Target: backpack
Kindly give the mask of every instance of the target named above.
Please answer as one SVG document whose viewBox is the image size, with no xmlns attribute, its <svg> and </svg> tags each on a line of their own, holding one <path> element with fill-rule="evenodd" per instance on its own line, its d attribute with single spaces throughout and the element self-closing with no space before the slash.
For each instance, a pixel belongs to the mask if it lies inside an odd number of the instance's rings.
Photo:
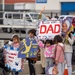
<svg viewBox="0 0 75 75">
<path fill-rule="evenodd" d="M 61 46 L 57 44 L 55 48 L 55 56 L 56 58 L 57 46 L 60 46 L 63 50 L 62 46 Z"/>
<path fill-rule="evenodd" d="M 49 66 L 46 70 L 46 74 L 49 75 L 57 75 L 58 73 L 57 65 L 56 67 L 55 64 L 51 64 L 53 65 L 49 65 Z"/>
</svg>

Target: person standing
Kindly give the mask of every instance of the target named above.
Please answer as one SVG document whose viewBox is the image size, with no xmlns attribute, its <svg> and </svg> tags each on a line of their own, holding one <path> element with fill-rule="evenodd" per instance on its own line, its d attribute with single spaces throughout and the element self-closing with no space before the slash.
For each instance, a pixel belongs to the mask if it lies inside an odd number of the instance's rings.
<svg viewBox="0 0 75 75">
<path fill-rule="evenodd" d="M 34 58 L 27 58 L 28 62 L 29 69 L 30 75 L 36 75 L 35 67 L 34 66 L 36 62 L 37 58 L 38 57 Z M 36 41 L 35 37 L 36 35 L 36 30 L 34 29 L 32 29 L 28 31 L 29 36 L 28 39 L 29 41 L 30 39 L 30 43 L 32 41 Z M 37 42 L 36 43 L 38 46 Z M 38 48 L 38 50 L 39 50 L 39 49 Z M 38 51 L 37 52 L 38 54 Z"/>
<path fill-rule="evenodd" d="M 46 60 L 45 61 L 46 65 L 45 63 L 45 73 L 48 74 L 47 70 L 50 66 L 54 64 L 55 52 L 55 45 L 56 47 L 55 43 L 53 46 L 53 41 L 48 39 L 44 42 L 46 43 L 44 45 L 42 41 L 38 41 L 40 42 L 38 43 L 40 48 L 44 48 L 44 52 L 43 53 L 45 54 L 43 54 Z"/>
<path fill-rule="evenodd" d="M 68 33 L 70 29 L 71 25 L 70 21 L 66 19 L 66 21 L 65 19 L 62 23 L 62 33 L 63 41 L 65 48 L 64 53 L 65 51 L 65 57 L 68 69 L 68 75 L 72 75 L 72 53 L 73 51 L 72 46 L 74 42 L 74 38 L 72 34 L 70 32 L 68 35 Z"/>
<path fill-rule="evenodd" d="M 41 64 L 43 71 L 41 74 L 45 74 L 45 69 L 46 63 L 46 59 L 44 55 L 44 48 L 41 48 L 40 46 L 40 55 L 41 59 L 39 60 L 41 60 Z M 38 17 L 38 20 L 42 20 L 42 15 L 46 7 L 44 6 L 41 10 Z M 51 18 L 49 16 L 45 16 L 47 17 L 45 18 L 49 20 Z M 44 43 L 44 40 L 41 41 Z M 44 22 L 44 19 L 43 20 Z"/>
<path fill-rule="evenodd" d="M 62 43 L 63 41 L 61 36 L 60 35 L 56 35 L 54 38 L 54 42 L 56 43 L 55 54 L 55 63 L 59 72 L 58 71 L 58 75 L 63 75 L 64 73 L 64 60 L 65 62 L 64 53 L 64 44 Z"/>
<path fill-rule="evenodd" d="M 10 68 L 8 66 L 6 66 L 8 68 L 9 71 L 13 72 L 14 75 L 19 75 L 19 73 L 20 72 L 19 69 L 16 68 L 16 66 L 19 66 L 20 67 L 20 70 L 22 69 L 23 63 L 21 63 L 19 64 L 20 61 L 18 62 L 18 60 L 20 60 L 20 58 L 18 58 L 18 54 L 13 53 L 16 51 L 19 52 L 20 49 L 19 48 L 20 47 L 20 39 L 19 36 L 17 34 L 13 34 L 11 39 L 12 39 L 12 41 L 10 41 L 8 43 L 5 44 L 5 46 L 10 48 L 7 48 L 8 50 L 10 50 L 8 51 L 9 53 L 8 54 L 6 58 L 6 51 L 4 54 L 6 60 L 5 60 L 5 63 L 7 63 L 7 65 L 9 65 L 10 66 Z M 11 51 L 11 48 L 13 49 L 13 52 L 11 53 L 11 52 L 9 52 L 9 51 Z M 9 62 L 11 59 L 13 62 L 11 63 Z M 9 57 L 8 56 L 13 57 L 9 59 Z M 12 54 L 15 54 L 14 56 L 12 56 Z M 23 59 L 21 59 L 21 61 L 23 61 Z M 4 48 L 6 48 L 4 47 Z M 13 58 L 15 58 L 13 59 Z M 17 59 L 15 60 L 15 59 Z M 13 64 L 13 66 L 12 65 Z M 8 63 L 9 62 L 9 63 Z M 20 64 L 21 64 L 21 65 Z"/>
<path fill-rule="evenodd" d="M 14 34 L 12 36 L 12 41 L 11 45 L 15 48 L 19 48 L 20 44 L 20 39 L 18 35 Z M 19 75 L 19 72 L 18 71 L 14 71 L 14 75 Z"/>
<path fill-rule="evenodd" d="M 44 48 L 40 48 L 41 60 L 41 65 L 43 69 L 43 72 L 40 74 L 45 74 L 45 71 L 46 59 L 44 55 Z"/>
<path fill-rule="evenodd" d="M 52 64 L 53 66 L 55 55 L 55 44 L 54 46 L 52 40 L 48 40 L 48 38 L 45 42 L 44 51 L 44 55 L 46 59 L 45 72 L 47 75 L 47 70 Z"/>
</svg>

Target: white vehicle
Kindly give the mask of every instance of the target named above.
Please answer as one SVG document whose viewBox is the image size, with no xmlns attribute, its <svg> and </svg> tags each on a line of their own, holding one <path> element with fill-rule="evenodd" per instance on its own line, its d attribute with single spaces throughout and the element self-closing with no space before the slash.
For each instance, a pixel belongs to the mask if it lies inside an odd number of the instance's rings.
<svg viewBox="0 0 75 75">
<path fill-rule="evenodd" d="M 58 19 L 61 20 L 63 20 L 67 18 L 71 18 L 69 19 L 75 18 L 75 16 L 73 15 L 60 15 Z"/>
<path fill-rule="evenodd" d="M 3 17 L 3 24 L 6 25 L 12 25 L 10 26 L 15 25 L 30 25 L 28 26 L 36 25 L 36 24 L 38 21 L 38 16 L 39 14 L 35 12 L 4 12 Z M 10 28 L 2 28 L 4 32 L 11 32 L 13 30 Z M 43 15 L 42 14 L 42 19 L 44 20 L 48 19 Z"/>
</svg>

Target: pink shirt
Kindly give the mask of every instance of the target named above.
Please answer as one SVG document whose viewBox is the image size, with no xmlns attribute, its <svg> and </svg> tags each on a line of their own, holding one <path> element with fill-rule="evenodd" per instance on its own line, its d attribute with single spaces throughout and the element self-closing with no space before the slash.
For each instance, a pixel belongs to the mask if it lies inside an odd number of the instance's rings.
<svg viewBox="0 0 75 75">
<path fill-rule="evenodd" d="M 48 57 L 55 58 L 55 45 L 52 45 L 48 47 L 45 47 L 45 49 L 44 53 L 45 57 Z"/>
<path fill-rule="evenodd" d="M 65 58 L 64 60 L 64 46 L 58 45 L 57 44 L 56 51 L 56 55 L 55 60 L 59 62 L 57 63 L 61 63 L 64 62 Z"/>
<path fill-rule="evenodd" d="M 48 47 L 45 46 L 44 45 L 40 40 L 38 44 L 41 48 L 44 48 L 45 47 L 44 52 L 44 56 L 47 57 L 55 58 L 55 45 L 52 45 Z"/>
</svg>

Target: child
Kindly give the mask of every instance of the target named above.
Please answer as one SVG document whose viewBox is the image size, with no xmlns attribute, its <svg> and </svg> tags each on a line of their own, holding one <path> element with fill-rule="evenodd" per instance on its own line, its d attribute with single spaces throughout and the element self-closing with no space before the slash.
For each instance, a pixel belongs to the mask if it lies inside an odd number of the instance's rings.
<svg viewBox="0 0 75 75">
<path fill-rule="evenodd" d="M 39 42 L 39 45 L 40 47 L 44 47 L 44 55 L 46 59 L 46 64 L 45 69 L 47 70 L 48 67 L 53 64 L 55 56 L 55 45 L 51 45 L 53 44 L 52 41 L 53 40 L 47 40 L 45 41 L 45 45 L 41 42 Z M 46 74 L 47 74 L 47 73 L 46 72 Z"/>
<path fill-rule="evenodd" d="M 57 66 L 59 72 L 58 75 L 63 75 L 64 73 L 64 46 L 62 42 L 62 39 L 60 35 L 56 35 L 54 38 L 54 42 L 58 45 L 56 45 L 55 54 L 56 54 L 55 58 L 55 62 Z"/>
<path fill-rule="evenodd" d="M 13 43 L 12 41 L 12 46 L 15 48 L 19 48 L 20 44 L 20 40 L 18 36 L 19 35 L 14 34 L 12 37 Z M 15 75 L 18 75 L 19 73 L 20 72 L 15 72 L 14 71 Z"/>
<path fill-rule="evenodd" d="M 29 67 L 30 75 L 36 75 L 35 70 L 34 63 L 35 65 L 36 58 L 27 58 Z M 28 39 L 31 41 L 35 40 L 36 41 L 35 37 L 36 35 L 36 30 L 35 29 L 31 29 L 31 31 L 30 29 L 28 33 L 29 35 Z M 37 45 L 38 45 L 38 44 L 37 43 Z"/>
<path fill-rule="evenodd" d="M 21 70 L 22 66 L 23 66 L 22 61 L 24 61 L 20 58 L 18 58 L 18 53 L 20 49 L 19 48 L 20 44 L 20 40 L 18 36 L 19 35 L 14 34 L 12 37 L 12 42 L 9 41 L 8 44 L 6 44 L 4 48 L 5 48 L 5 52 L 4 53 L 5 57 L 5 61 L 6 65 L 5 63 L 6 67 L 8 67 L 9 70 L 13 71 L 14 75 L 18 75 Z M 6 49 L 6 47 L 7 47 L 7 48 Z M 12 52 L 12 50 L 13 50 L 13 51 Z M 13 65 L 13 66 L 12 67 L 12 65 Z"/>
</svg>

